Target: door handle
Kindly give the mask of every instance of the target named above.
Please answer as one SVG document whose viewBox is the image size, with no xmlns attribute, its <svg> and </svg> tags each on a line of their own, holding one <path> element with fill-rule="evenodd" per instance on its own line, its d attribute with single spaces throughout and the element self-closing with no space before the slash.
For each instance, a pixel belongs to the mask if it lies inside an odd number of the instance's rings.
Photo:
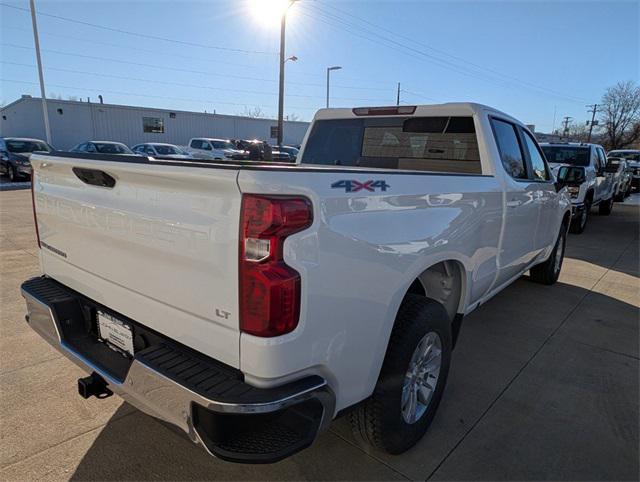
<svg viewBox="0 0 640 482">
<path fill-rule="evenodd" d="M 116 185 L 116 180 L 111 176 L 105 172 L 97 169 L 92 169 L 76 167 L 72 167 L 72 172 L 82 181 L 87 184 L 103 187 L 112 188 Z"/>
<path fill-rule="evenodd" d="M 522 205 L 522 202 L 523 201 L 514 199 L 514 200 L 509 201 L 506 203 L 507 207 L 514 208 L 519 206 Z"/>
</svg>

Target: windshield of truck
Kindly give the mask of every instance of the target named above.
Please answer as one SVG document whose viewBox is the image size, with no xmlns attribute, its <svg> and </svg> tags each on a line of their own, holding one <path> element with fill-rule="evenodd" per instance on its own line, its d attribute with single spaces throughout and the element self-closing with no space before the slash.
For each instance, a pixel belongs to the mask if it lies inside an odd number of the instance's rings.
<svg viewBox="0 0 640 482">
<path fill-rule="evenodd" d="M 612 151 L 608 153 L 608 157 L 615 157 L 622 158 L 628 161 L 640 162 L 640 151 Z"/>
<path fill-rule="evenodd" d="M 134 154 L 129 148 L 122 144 L 114 143 L 94 143 L 96 149 L 99 153 L 108 154 Z"/>
<path fill-rule="evenodd" d="M 183 153 L 178 150 L 178 149 L 172 146 L 162 145 L 154 145 L 154 147 L 156 151 L 159 155 L 179 155 Z"/>
<path fill-rule="evenodd" d="M 549 163 L 553 163 L 566 164 L 578 166 L 588 166 L 590 162 L 590 147 L 564 146 L 546 146 L 541 146 L 546 158 Z"/>
<path fill-rule="evenodd" d="M 214 149 L 223 149 L 221 150 L 230 149 L 236 149 L 235 145 L 228 141 L 213 141 L 211 142 L 212 144 Z"/>
<path fill-rule="evenodd" d="M 38 151 L 50 151 L 51 149 L 46 143 L 39 141 L 8 140 L 6 140 L 6 144 L 8 152 L 19 153 L 28 153 Z"/>
<path fill-rule="evenodd" d="M 325 120 L 320 120 L 315 122 L 306 144 L 301 162 L 305 164 L 315 164 L 439 172 L 477 174 L 482 172 L 474 121 L 471 116 L 462 116 L 450 117 L 440 116 L 436 117 L 389 117 Z"/>
</svg>

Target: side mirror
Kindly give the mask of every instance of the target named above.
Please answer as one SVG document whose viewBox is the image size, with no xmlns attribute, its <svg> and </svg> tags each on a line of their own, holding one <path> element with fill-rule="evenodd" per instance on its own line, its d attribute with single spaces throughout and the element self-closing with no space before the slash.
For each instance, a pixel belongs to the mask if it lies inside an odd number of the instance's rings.
<svg viewBox="0 0 640 482">
<path fill-rule="evenodd" d="M 566 186 L 578 186 L 582 184 L 586 181 L 586 176 L 584 168 L 579 166 L 561 166 L 558 171 L 555 184 L 558 191 Z"/>
</svg>

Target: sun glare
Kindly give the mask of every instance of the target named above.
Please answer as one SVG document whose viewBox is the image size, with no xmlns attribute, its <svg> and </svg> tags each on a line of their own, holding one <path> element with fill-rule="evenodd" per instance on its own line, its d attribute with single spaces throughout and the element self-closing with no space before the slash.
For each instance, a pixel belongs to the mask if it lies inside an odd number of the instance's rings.
<svg viewBox="0 0 640 482">
<path fill-rule="evenodd" d="M 291 3 L 290 0 L 249 0 L 248 8 L 250 9 L 252 15 L 258 23 L 267 28 L 272 28 L 279 25 L 282 17 Z M 288 19 L 289 21 L 291 14 L 296 10 L 292 7 L 288 14 Z"/>
</svg>

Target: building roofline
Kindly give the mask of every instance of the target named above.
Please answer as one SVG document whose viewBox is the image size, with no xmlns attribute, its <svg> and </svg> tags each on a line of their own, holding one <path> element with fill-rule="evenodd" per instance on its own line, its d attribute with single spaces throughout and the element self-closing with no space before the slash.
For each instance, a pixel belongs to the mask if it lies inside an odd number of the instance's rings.
<svg viewBox="0 0 640 482">
<path fill-rule="evenodd" d="M 88 105 L 112 108 L 120 108 L 136 110 L 142 109 L 147 110 L 170 113 L 193 114 L 218 117 L 223 118 L 240 118 L 250 120 L 265 120 L 277 122 L 277 119 L 267 118 L 252 117 L 230 114 L 222 114 L 206 112 L 180 110 L 141 106 L 136 106 L 120 104 L 112 104 L 70 100 L 58 99 L 47 99 L 47 102 L 52 104 L 55 103 L 70 105 Z M 0 112 L 22 102 L 41 101 L 40 97 L 28 96 L 30 97 L 22 97 L 0 108 Z M 297 124 L 309 124 L 311 121 L 293 121 L 284 119 L 286 123 Z"/>
</svg>

